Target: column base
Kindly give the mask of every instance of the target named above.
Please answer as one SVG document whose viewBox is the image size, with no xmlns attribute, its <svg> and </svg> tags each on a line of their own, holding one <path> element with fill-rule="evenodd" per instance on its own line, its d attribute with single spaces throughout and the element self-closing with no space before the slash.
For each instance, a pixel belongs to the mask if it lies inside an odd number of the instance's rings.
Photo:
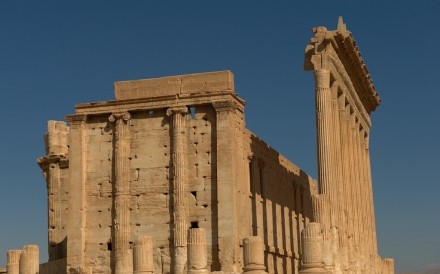
<svg viewBox="0 0 440 274">
<path fill-rule="evenodd" d="M 318 264 L 318 263 L 316 264 L 311 264 L 303 265 L 301 270 L 298 272 L 301 274 L 318 273 L 330 273 L 324 269 L 324 265 L 322 264 Z"/>
</svg>

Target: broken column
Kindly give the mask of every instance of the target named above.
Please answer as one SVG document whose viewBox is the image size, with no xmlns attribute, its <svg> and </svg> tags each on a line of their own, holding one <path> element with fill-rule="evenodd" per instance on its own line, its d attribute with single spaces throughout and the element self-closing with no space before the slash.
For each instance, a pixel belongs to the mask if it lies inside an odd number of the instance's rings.
<svg viewBox="0 0 440 274">
<path fill-rule="evenodd" d="M 323 242 L 323 237 L 320 224 L 318 223 L 310 222 L 306 227 L 301 233 L 302 243 L 302 266 L 300 272 L 301 274 L 316 273 L 327 273 L 324 269 L 323 256 L 322 252 Z"/>
<path fill-rule="evenodd" d="M 37 245 L 25 245 L 20 255 L 19 268 L 19 273 L 22 274 L 38 274 L 39 272 L 39 249 Z"/>
<path fill-rule="evenodd" d="M 206 274 L 209 272 L 207 268 L 207 248 L 205 232 L 204 228 L 192 228 L 188 230 L 188 238 L 187 253 L 188 251 L 187 260 L 188 258 L 187 265 L 187 274 Z"/>
<path fill-rule="evenodd" d="M 7 266 L 6 268 L 7 274 L 19 274 L 19 266 L 20 256 L 22 252 L 21 250 L 9 250 L 7 253 Z"/>
<path fill-rule="evenodd" d="M 133 273 L 129 239 L 130 233 L 130 212 L 129 208 L 130 202 L 130 189 L 129 166 L 130 140 L 130 133 L 126 122 L 131 118 L 129 112 L 113 113 L 109 118 L 109 122 L 115 122 L 114 139 L 114 157 L 113 161 L 114 169 L 113 203 L 114 217 L 112 230 L 114 247 L 113 251 L 114 265 L 113 273 L 122 274 L 126 274 Z"/>
<path fill-rule="evenodd" d="M 153 242 L 151 236 L 141 236 L 134 242 L 133 249 L 133 273 L 135 274 L 154 273 L 153 247 Z"/>
<path fill-rule="evenodd" d="M 262 239 L 258 236 L 251 236 L 244 239 L 243 242 L 244 262 L 243 273 L 250 274 L 262 274 L 266 273 L 266 267 L 264 263 L 264 244 Z"/>
</svg>

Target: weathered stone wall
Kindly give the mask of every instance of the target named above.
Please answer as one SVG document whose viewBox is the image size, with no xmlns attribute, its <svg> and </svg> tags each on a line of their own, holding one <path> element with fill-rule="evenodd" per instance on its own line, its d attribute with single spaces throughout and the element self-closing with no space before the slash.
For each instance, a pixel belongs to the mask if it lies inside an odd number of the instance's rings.
<svg viewBox="0 0 440 274">
<path fill-rule="evenodd" d="M 239 231 L 240 238 L 244 238 L 249 235 L 259 236 L 263 239 L 265 247 L 265 261 L 268 273 L 291 273 L 299 269 L 300 257 L 300 232 L 310 220 L 312 215 L 311 208 L 311 193 L 316 193 L 316 182 L 296 166 L 252 133 L 246 130 L 243 135 L 243 148 L 247 157 L 242 160 L 242 168 L 244 177 L 241 181 L 239 192 L 238 207 L 247 210 L 240 210 L 239 217 L 242 224 Z"/>
</svg>

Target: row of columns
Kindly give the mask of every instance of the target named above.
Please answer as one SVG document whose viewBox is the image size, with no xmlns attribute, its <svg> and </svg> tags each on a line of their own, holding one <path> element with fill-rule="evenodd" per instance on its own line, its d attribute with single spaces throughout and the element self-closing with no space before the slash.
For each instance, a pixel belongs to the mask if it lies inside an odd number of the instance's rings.
<svg viewBox="0 0 440 274">
<path fill-rule="evenodd" d="M 348 267 L 348 252 L 355 253 L 356 247 L 364 255 L 377 254 L 375 231 L 371 175 L 369 159 L 368 142 L 369 127 L 365 123 L 361 123 L 360 119 L 355 112 L 355 108 L 349 104 L 344 92 L 340 92 L 337 80 L 331 83 L 331 74 L 329 69 L 317 69 L 315 74 L 316 121 L 318 146 L 318 175 L 320 186 L 319 195 L 312 197 L 312 201 L 315 222 L 319 222 L 322 226 L 324 251 L 323 258 L 327 267 L 337 272 Z M 355 254 L 351 254 L 351 258 L 360 258 Z M 349 241 L 353 247 L 349 249 Z"/>
<path fill-rule="evenodd" d="M 187 254 L 185 263 L 187 267 L 186 274 L 207 274 L 211 272 L 208 269 L 208 255 L 205 230 L 202 228 L 190 228 L 187 232 Z M 252 274 L 267 274 L 264 259 L 264 244 L 262 239 L 257 236 L 251 236 L 243 240 L 243 260 L 244 262 L 243 273 Z M 148 274 L 154 272 L 153 241 L 151 237 L 147 236 L 141 236 L 134 242 L 133 249 L 133 274 Z"/>
<path fill-rule="evenodd" d="M 6 274 L 39 274 L 39 249 L 37 245 L 25 245 L 22 250 L 9 250 L 7 253 L 7 261 Z"/>
</svg>

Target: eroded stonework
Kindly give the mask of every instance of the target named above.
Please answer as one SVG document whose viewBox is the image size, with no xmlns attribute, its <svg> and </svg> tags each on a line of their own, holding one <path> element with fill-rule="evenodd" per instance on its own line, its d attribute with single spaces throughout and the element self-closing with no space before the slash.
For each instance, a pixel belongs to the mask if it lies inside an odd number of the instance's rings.
<svg viewBox="0 0 440 274">
<path fill-rule="evenodd" d="M 371 126 L 370 113 L 381 103 L 351 34 L 340 19 L 337 31 L 331 31 L 319 26 L 306 51 L 305 70 L 314 70 L 318 137 L 319 184 L 299 168 L 270 147 L 245 127 L 244 102 L 235 92 L 233 74 L 226 71 L 119 82 L 115 83 L 115 101 L 77 104 L 75 114 L 66 116 L 67 122 L 49 121 L 46 137 L 46 156 L 37 159 L 47 181 L 48 201 L 48 244 L 49 260 L 39 266 L 39 273 L 144 273 L 203 274 L 211 272 L 260 274 L 269 273 L 394 273 L 392 259 L 380 259 L 377 250 L 368 141 Z M 36 274 L 35 247 L 27 246 L 23 250 L 9 251 L 7 273 Z"/>
</svg>

